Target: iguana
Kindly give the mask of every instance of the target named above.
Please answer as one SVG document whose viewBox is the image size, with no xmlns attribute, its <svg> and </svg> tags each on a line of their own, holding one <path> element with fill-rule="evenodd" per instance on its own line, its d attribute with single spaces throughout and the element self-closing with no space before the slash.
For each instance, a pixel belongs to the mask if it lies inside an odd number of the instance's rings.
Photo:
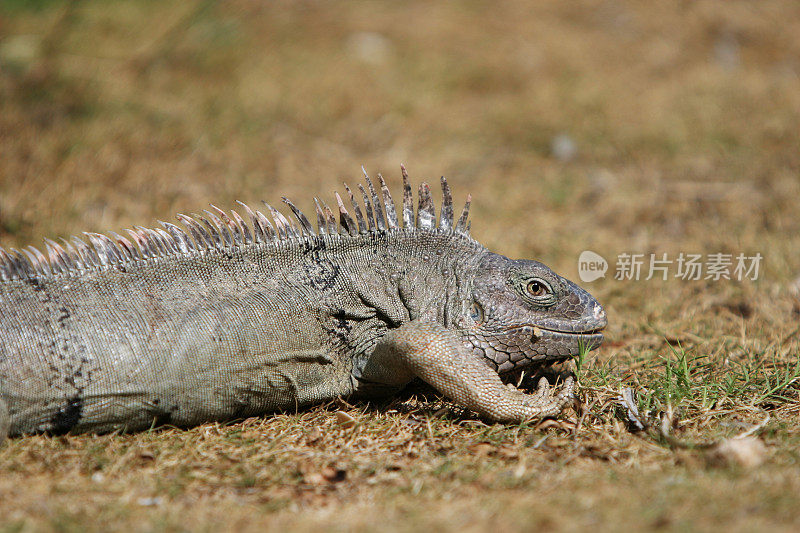
<svg viewBox="0 0 800 533">
<path fill-rule="evenodd" d="M 532 395 L 504 385 L 499 375 L 534 365 L 561 360 L 600 345 L 607 320 L 603 308 L 588 293 L 536 261 L 510 259 L 489 251 L 469 236 L 469 195 L 460 218 L 454 220 L 452 196 L 446 180 L 441 178 L 443 200 L 438 222 L 429 185 L 420 185 L 416 212 L 407 174 L 403 167 L 402 227 L 390 192 L 380 174 L 378 190 L 366 173 L 360 203 L 346 184 L 352 211 L 336 192 L 339 223 L 326 203 L 315 199 L 317 227 L 286 197 L 295 222 L 265 203 L 272 219 L 240 202 L 249 224 L 235 210 L 229 214 L 215 206 L 203 216 L 176 215 L 185 228 L 159 221 L 163 229 L 133 228 L 125 235 L 85 233 L 88 240 L 45 240 L 46 255 L 35 248 L 0 250 L 0 431 L 12 436 L 35 433 L 135 431 L 166 423 L 183 427 L 298 408 L 339 397 L 373 397 L 391 395 L 418 377 L 455 402 L 493 421 L 516 421 L 558 414 L 573 397 L 574 380 L 568 377 L 559 390 L 543 379 Z"/>
</svg>

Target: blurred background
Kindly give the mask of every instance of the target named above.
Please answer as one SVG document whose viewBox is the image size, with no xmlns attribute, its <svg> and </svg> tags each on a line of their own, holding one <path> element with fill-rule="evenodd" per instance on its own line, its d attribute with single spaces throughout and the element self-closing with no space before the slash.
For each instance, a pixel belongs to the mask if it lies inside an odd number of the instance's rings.
<svg viewBox="0 0 800 533">
<path fill-rule="evenodd" d="M 511 256 L 537 258 L 575 280 L 579 252 L 590 248 L 613 263 L 608 276 L 590 286 L 618 314 L 617 326 L 691 316 L 702 298 L 748 319 L 754 295 L 784 294 L 799 271 L 800 225 L 796 206 L 800 191 L 800 4 L 794 1 L 706 1 L 654 3 L 616 0 L 533 3 L 520 1 L 408 2 L 116 1 L 2 0 L 0 14 L 0 241 L 7 246 L 40 244 L 41 238 L 119 229 L 202 209 L 210 202 L 230 209 L 237 199 L 253 204 L 287 195 L 309 210 L 313 195 L 330 199 L 343 180 L 359 181 L 361 164 L 373 175 L 381 172 L 399 192 L 399 164 L 406 164 L 414 182 L 447 176 L 457 197 L 473 194 L 473 235 L 491 249 Z M 621 282 L 610 279 L 617 254 L 632 253 L 763 253 L 762 285 L 710 282 Z"/>
<path fill-rule="evenodd" d="M 134 0 L 0 0 L 0 242 L 4 247 L 40 245 L 43 239 L 147 225 L 214 204 L 226 209 L 290 196 L 302 209 L 361 179 L 361 168 L 384 175 L 396 196 L 400 190 L 400 163 L 406 164 L 414 184 L 447 176 L 458 200 L 473 194 L 472 234 L 490 249 L 514 257 L 536 258 L 576 281 L 579 253 L 590 249 L 610 261 L 607 277 L 583 285 L 604 304 L 610 317 L 605 344 L 582 362 L 581 393 L 587 410 L 544 426 L 487 425 L 423 402 L 398 412 L 339 404 L 235 424 L 118 436 L 15 439 L 0 451 L 0 520 L 16 531 L 42 524 L 58 531 L 118 529 L 187 530 L 375 530 L 530 530 L 531 523 L 546 529 L 617 531 L 620 524 L 662 530 L 797 531 L 800 310 L 800 49 L 800 3 L 795 0 L 646 2 L 621 0 L 386 2 Z M 681 253 L 763 255 L 759 280 L 614 280 L 614 264 L 620 253 L 666 254 L 673 260 Z M 702 444 L 765 426 L 763 437 L 769 448 L 768 465 L 748 471 L 707 467 Z M 617 407 L 620 389 L 636 390 L 642 412 L 669 413 L 677 437 L 691 443 L 671 450 L 663 439 L 630 434 Z"/>
</svg>

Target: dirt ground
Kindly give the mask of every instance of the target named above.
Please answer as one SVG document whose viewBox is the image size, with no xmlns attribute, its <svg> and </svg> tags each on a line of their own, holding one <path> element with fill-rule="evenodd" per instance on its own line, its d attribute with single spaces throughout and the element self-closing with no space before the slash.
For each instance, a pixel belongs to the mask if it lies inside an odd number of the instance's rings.
<svg viewBox="0 0 800 533">
<path fill-rule="evenodd" d="M 580 252 L 589 249 L 609 261 L 605 278 L 583 284 L 609 311 L 605 346 L 579 361 L 582 405 L 554 421 L 515 425 L 488 424 L 425 390 L 407 392 L 395 401 L 375 404 L 338 402 L 305 411 L 183 430 L 168 428 L 132 435 L 29 437 L 9 440 L 0 450 L 0 531 L 367 530 L 521 531 L 534 530 L 797 531 L 800 526 L 800 360 L 800 216 L 800 4 L 791 0 L 663 2 L 610 1 L 530 2 L 210 2 L 3 0 L 0 4 L 0 242 L 5 247 L 39 245 L 43 239 L 171 221 L 174 213 L 291 197 L 303 208 L 360 178 L 360 167 L 384 175 L 398 195 L 400 162 L 407 166 L 414 182 L 447 176 L 456 196 L 473 195 L 472 234 L 490 249 L 514 257 L 536 258 L 576 282 Z M 680 254 L 701 254 L 706 269 L 697 281 L 676 276 Z M 645 254 L 640 279 L 615 279 L 625 254 Z M 762 257 L 758 274 L 737 279 L 734 269 L 737 256 Z M 730 254 L 730 279 L 708 277 L 713 254 Z M 650 256 L 672 260 L 665 281 L 659 271 L 647 281 Z"/>
</svg>

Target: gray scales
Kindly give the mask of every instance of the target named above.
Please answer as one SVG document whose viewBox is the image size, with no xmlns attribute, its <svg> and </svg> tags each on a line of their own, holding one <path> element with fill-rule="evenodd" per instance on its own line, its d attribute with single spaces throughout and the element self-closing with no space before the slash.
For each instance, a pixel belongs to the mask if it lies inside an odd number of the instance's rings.
<svg viewBox="0 0 800 533">
<path fill-rule="evenodd" d="M 265 203 L 269 217 L 241 203 L 249 224 L 235 210 L 229 214 L 213 206 L 204 216 L 176 215 L 185 228 L 161 221 L 159 230 L 135 226 L 124 235 L 86 233 L 87 240 L 45 241 L 46 255 L 35 248 L 0 250 L 0 437 L 37 433 L 136 431 L 164 424 L 184 427 L 299 408 L 339 397 L 390 396 L 418 377 L 458 404 L 494 421 L 518 421 L 556 415 L 574 398 L 572 377 L 556 388 L 543 379 L 530 395 L 504 384 L 500 375 L 565 359 L 601 343 L 607 315 L 589 293 L 534 260 L 512 260 L 487 250 L 469 235 L 469 196 L 460 218 L 454 219 L 452 199 L 446 180 L 442 177 L 443 200 L 438 222 L 429 186 L 420 185 L 416 211 L 405 168 L 401 225 L 390 191 L 379 174 L 377 191 L 367 174 L 359 202 L 348 187 L 349 208 L 337 193 L 338 223 L 331 208 L 315 199 L 317 228 L 285 197 L 295 222 Z"/>
</svg>

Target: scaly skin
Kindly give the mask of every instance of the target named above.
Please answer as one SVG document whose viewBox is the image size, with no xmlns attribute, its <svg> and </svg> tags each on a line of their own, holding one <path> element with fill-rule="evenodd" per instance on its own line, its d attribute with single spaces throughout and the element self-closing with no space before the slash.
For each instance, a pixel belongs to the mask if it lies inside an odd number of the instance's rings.
<svg viewBox="0 0 800 533">
<path fill-rule="evenodd" d="M 530 396 L 502 384 L 500 374 L 564 359 L 600 344 L 606 319 L 603 309 L 589 294 L 536 261 L 512 260 L 490 252 L 467 235 L 467 209 L 454 225 L 449 189 L 443 179 L 444 203 L 438 226 L 427 184 L 420 187 L 419 208 L 415 214 L 406 181 L 403 211 L 404 228 L 400 228 L 391 198 L 381 178 L 383 200 L 379 199 L 370 182 L 364 196 L 366 219 L 353 199 L 353 219 L 337 195 L 341 222 L 338 228 L 328 207 L 318 208 L 318 231 L 293 206 L 299 229 L 270 207 L 277 230 L 258 212 L 247 226 L 236 214 L 209 214 L 209 219 L 181 217 L 189 232 L 165 223 L 162 234 L 140 228 L 130 232 L 135 243 L 113 233 L 114 239 L 90 234 L 93 248 L 81 243 L 63 247 L 48 241 L 48 259 L 32 249 L 27 255 L 0 250 L 0 436 L 45 432 L 139 430 L 164 423 L 187 426 L 298 408 L 338 397 L 387 396 L 419 377 L 449 398 L 491 420 L 514 421 L 557 415 L 573 396 L 571 379 L 555 392 L 544 383 Z"/>
<path fill-rule="evenodd" d="M 4 402 L 0 399 L 0 443 L 7 437 L 9 431 L 10 421 L 10 417 L 6 406 Z"/>
</svg>

